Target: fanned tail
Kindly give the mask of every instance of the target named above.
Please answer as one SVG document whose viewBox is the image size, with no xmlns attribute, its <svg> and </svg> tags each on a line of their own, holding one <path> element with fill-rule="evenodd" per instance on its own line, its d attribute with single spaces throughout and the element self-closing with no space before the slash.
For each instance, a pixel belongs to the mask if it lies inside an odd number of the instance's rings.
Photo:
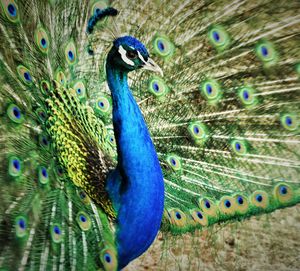
<svg viewBox="0 0 300 271">
<path fill-rule="evenodd" d="M 152 2 L 145 5 L 136 2 L 133 8 L 140 12 L 147 9 L 147 15 L 139 17 L 130 16 L 129 31 L 136 35 L 134 25 L 150 27 L 148 32 L 140 34 L 164 71 L 164 78 L 140 73 L 133 77 L 133 89 L 143 111 L 159 155 L 164 172 L 166 190 L 165 217 L 161 230 L 176 233 L 206 227 L 220 221 L 242 219 L 257 214 L 266 213 L 298 203 L 300 199 L 299 172 L 299 101 L 299 36 L 300 22 L 299 13 L 300 7 L 298 1 L 280 1 L 275 4 L 268 1 L 230 1 L 166 2 Z M 123 15 L 127 10 L 117 7 Z"/>
<path fill-rule="evenodd" d="M 0 104 L 0 120 L 1 163 L 0 176 L 1 187 L 0 238 L 2 244 L 0 250 L 0 267 L 9 270 L 53 270 L 58 269 L 79 270 L 77 269 L 95 270 L 101 267 L 107 270 L 114 270 L 118 267 L 114 238 L 114 228 L 109 220 L 115 215 L 104 186 L 107 172 L 114 164 L 115 149 L 113 134 L 106 129 L 104 122 L 97 120 L 96 114 L 107 114 L 96 100 L 102 97 L 93 96 L 93 88 L 99 90 L 95 80 L 86 80 L 87 69 L 93 60 L 88 56 L 87 47 L 89 42 L 85 31 L 88 20 L 96 7 L 87 2 L 57 1 L 52 3 L 45 1 L 1 1 L 0 30 L 1 41 L 0 62 Z M 103 72 L 98 70 L 95 77 Z"/>
<path fill-rule="evenodd" d="M 111 98 L 105 80 L 105 60 L 114 28 L 120 33 L 127 33 L 143 41 L 164 72 L 164 78 L 139 72 L 129 75 L 131 88 L 143 112 L 163 168 L 165 181 L 165 213 L 161 229 L 163 233 L 177 234 L 202 229 L 223 221 L 243 220 L 251 216 L 269 212 L 297 204 L 300 200 L 299 170 L 300 166 L 299 116 L 300 30 L 299 1 L 200 1 L 114 1 L 113 6 L 121 13 L 111 26 L 108 20 L 90 24 L 97 30 L 91 35 L 87 35 L 90 19 L 107 6 L 106 1 L 2 1 L 1 5 L 0 26 L 0 183 L 1 187 L 0 238 L 0 267 L 10 270 L 95 269 L 115 270 L 117 266 L 114 229 L 110 220 L 116 216 L 105 190 L 105 177 L 116 162 L 116 150 L 111 121 Z"/>
</svg>

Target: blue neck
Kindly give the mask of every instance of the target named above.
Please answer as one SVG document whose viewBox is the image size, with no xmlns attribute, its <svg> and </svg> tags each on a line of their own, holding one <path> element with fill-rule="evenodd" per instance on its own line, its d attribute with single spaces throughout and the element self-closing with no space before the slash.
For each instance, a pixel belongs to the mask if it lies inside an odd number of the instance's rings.
<svg viewBox="0 0 300 271">
<path fill-rule="evenodd" d="M 118 164 L 116 169 L 112 172 L 108 178 L 107 189 L 113 202 L 113 204 L 118 214 L 117 221 L 118 225 L 117 232 L 117 240 L 119 269 L 123 268 L 131 261 L 143 253 L 152 243 L 156 236 L 159 229 L 163 213 L 164 201 L 164 190 L 163 177 L 158 158 L 143 117 L 139 108 L 132 95 L 127 83 L 127 73 L 116 68 L 114 68 L 108 58 L 106 67 L 108 84 L 112 94 L 113 104 L 113 119 L 114 131 L 116 139 L 118 156 Z"/>
</svg>

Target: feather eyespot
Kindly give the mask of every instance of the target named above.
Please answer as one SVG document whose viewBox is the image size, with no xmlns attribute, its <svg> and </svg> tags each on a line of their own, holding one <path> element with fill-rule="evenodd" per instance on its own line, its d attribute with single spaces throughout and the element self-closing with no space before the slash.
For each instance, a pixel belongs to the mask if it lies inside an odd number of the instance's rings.
<svg viewBox="0 0 300 271">
<path fill-rule="evenodd" d="M 296 116 L 297 115 L 291 114 L 284 114 L 281 118 L 281 123 L 283 127 L 283 128 L 287 129 L 285 130 L 293 131 L 297 130 L 298 126 L 298 122 Z"/>
<path fill-rule="evenodd" d="M 15 225 L 16 237 L 21 238 L 25 237 L 27 234 L 27 221 L 25 217 L 23 216 L 18 216 L 15 221 Z"/>
<path fill-rule="evenodd" d="M 166 160 L 170 168 L 177 172 L 180 172 L 182 168 L 181 163 L 181 162 L 180 158 L 176 155 L 169 155 Z"/>
<path fill-rule="evenodd" d="M 78 224 L 81 229 L 81 230 L 86 231 L 88 231 L 91 227 L 91 220 L 87 214 L 82 211 L 77 214 L 77 218 L 76 219 Z"/>
<path fill-rule="evenodd" d="M 178 212 L 175 213 L 176 219 L 180 220 L 182 218 L 180 213 Z"/>
<path fill-rule="evenodd" d="M 74 59 L 74 55 L 72 51 L 70 51 L 68 52 L 68 56 L 70 60 L 70 61 Z"/>
<path fill-rule="evenodd" d="M 67 62 L 70 66 L 74 65 L 77 61 L 77 52 L 75 44 L 73 41 L 71 41 L 66 45 L 65 50 L 65 58 Z"/>
<path fill-rule="evenodd" d="M 19 119 L 20 119 L 21 115 L 21 114 L 18 108 L 16 107 L 13 108 L 13 113 L 16 118 Z"/>
<path fill-rule="evenodd" d="M 97 103 L 98 107 L 102 109 L 101 110 L 105 112 L 106 111 L 108 110 L 110 105 L 109 104 L 108 100 L 104 97 L 102 99 L 100 98 Z"/>
<path fill-rule="evenodd" d="M 44 111 L 40 111 L 39 114 L 39 116 L 43 119 L 47 118 L 46 117 L 45 112 Z"/>
<path fill-rule="evenodd" d="M 219 204 L 219 208 L 221 212 L 225 214 L 230 215 L 234 214 L 237 209 L 236 206 L 234 198 L 233 198 L 230 196 L 223 196 L 220 200 Z"/>
<path fill-rule="evenodd" d="M 110 97 L 105 95 L 101 95 L 96 101 L 94 107 L 95 112 L 97 116 L 103 117 L 107 116 L 111 111 L 112 107 L 111 106 L 111 101 Z"/>
<path fill-rule="evenodd" d="M 222 51 L 226 49 L 230 44 L 230 39 L 228 34 L 222 26 L 214 26 L 209 30 L 208 37 L 210 41 L 210 42 L 218 51 Z"/>
<path fill-rule="evenodd" d="M 269 56 L 268 55 L 268 49 L 264 46 L 262 46 L 261 49 L 261 54 L 265 57 Z"/>
<path fill-rule="evenodd" d="M 45 29 L 41 27 L 39 27 L 35 32 L 35 41 L 39 49 L 42 53 L 47 54 L 49 49 L 49 40 L 48 35 Z"/>
<path fill-rule="evenodd" d="M 220 40 L 220 35 L 217 31 L 213 31 L 212 34 L 213 39 L 217 42 L 221 41 Z"/>
<path fill-rule="evenodd" d="M 38 169 L 38 179 L 40 183 L 40 184 L 44 185 L 48 183 L 49 181 L 49 175 L 47 170 L 44 166 L 40 166 Z"/>
<path fill-rule="evenodd" d="M 39 136 L 39 145 L 45 149 L 49 150 L 50 148 L 50 143 L 49 139 L 46 135 L 42 134 L 40 135 Z"/>
<path fill-rule="evenodd" d="M 281 195 L 283 195 L 287 194 L 287 187 L 285 186 L 281 186 L 279 190 Z"/>
<path fill-rule="evenodd" d="M 264 42 L 259 42 L 256 46 L 255 52 L 257 56 L 266 66 L 270 66 L 274 64 L 278 61 L 278 55 L 274 47 L 271 43 L 267 41 L 262 41 Z"/>
<path fill-rule="evenodd" d="M 29 72 L 25 72 L 24 75 L 25 80 L 30 81 L 31 80 L 31 76 L 30 76 Z"/>
<path fill-rule="evenodd" d="M 85 100 L 86 96 L 87 96 L 86 93 L 86 88 L 84 82 L 85 81 L 80 80 L 76 82 L 73 86 L 74 90 L 75 89 L 77 96 L 81 102 L 82 101 Z"/>
<path fill-rule="evenodd" d="M 169 209 L 171 210 L 167 210 L 167 211 L 169 215 L 169 220 L 173 226 L 176 226 L 180 228 L 184 228 L 187 224 L 187 217 L 185 213 L 179 209 Z"/>
<path fill-rule="evenodd" d="M 13 4 L 9 4 L 7 7 L 7 9 L 10 15 L 12 16 L 16 16 L 16 9 L 14 5 Z"/>
<path fill-rule="evenodd" d="M 244 200 L 243 197 L 239 196 L 237 199 L 237 203 L 240 205 L 243 205 L 244 204 Z"/>
<path fill-rule="evenodd" d="M 257 194 L 256 197 L 256 201 L 261 202 L 262 202 L 263 198 L 261 194 Z"/>
<path fill-rule="evenodd" d="M 209 103 L 213 104 L 219 101 L 222 95 L 222 92 L 220 84 L 215 80 L 209 79 L 200 84 L 200 90 L 203 96 Z"/>
<path fill-rule="evenodd" d="M 112 259 L 111 260 L 111 256 L 107 253 L 105 253 L 104 258 L 104 260 L 108 263 L 110 263 Z"/>
<path fill-rule="evenodd" d="M 21 229 L 25 229 L 26 228 L 26 224 L 24 220 L 25 219 L 20 219 L 18 222 L 18 224 Z"/>
<path fill-rule="evenodd" d="M 212 86 L 209 84 L 207 84 L 206 87 L 206 91 L 208 95 L 211 95 L 212 93 Z"/>
<path fill-rule="evenodd" d="M 57 82 L 64 86 L 66 85 L 67 81 L 66 77 L 64 73 L 61 69 L 58 69 L 55 74 L 55 78 Z"/>
<path fill-rule="evenodd" d="M 42 47 L 46 47 L 47 43 L 45 39 L 46 38 L 42 38 L 40 42 L 42 46 Z"/>
<path fill-rule="evenodd" d="M 65 177 L 65 172 L 62 166 L 58 165 L 56 165 L 55 168 L 55 172 L 56 176 L 60 179 L 64 179 Z"/>
<path fill-rule="evenodd" d="M 22 165 L 21 161 L 18 157 L 14 156 L 11 156 L 9 159 L 9 161 L 8 172 L 11 177 L 17 177 L 21 175 L 22 171 Z"/>
<path fill-rule="evenodd" d="M 153 41 L 153 45 L 154 51 L 157 55 L 162 57 L 164 58 L 168 58 L 172 56 L 174 52 L 174 46 L 172 42 L 166 36 L 162 36 L 156 35 Z"/>
<path fill-rule="evenodd" d="M 43 123 L 44 123 L 47 118 L 47 114 L 46 113 L 42 108 L 38 108 L 36 111 L 36 113 L 40 122 Z"/>
<path fill-rule="evenodd" d="M 19 18 L 18 6 L 17 5 L 14 0 L 7 0 L 5 1 L 1 0 L 0 3 L 2 6 L 4 12 L 6 16 L 10 21 L 14 23 L 18 22 Z"/>
<path fill-rule="evenodd" d="M 113 132 L 109 132 L 108 137 L 107 136 L 110 145 L 114 147 L 116 147 L 116 143 L 115 138 Z"/>
<path fill-rule="evenodd" d="M 55 243 L 61 243 L 63 239 L 63 235 L 61 226 L 60 225 L 55 223 L 55 224 L 50 227 L 50 232 L 52 241 Z"/>
<path fill-rule="evenodd" d="M 263 44 L 263 45 L 260 46 L 258 53 L 259 54 L 261 59 L 267 61 L 271 60 L 272 58 L 272 49 L 270 48 L 268 48 L 268 46 Z"/>
<path fill-rule="evenodd" d="M 18 172 L 20 169 L 20 164 L 19 160 L 13 160 L 13 166 Z"/>
<path fill-rule="evenodd" d="M 253 88 L 249 87 L 244 87 L 240 89 L 239 88 L 238 95 L 240 99 L 240 100 L 245 107 L 251 107 L 257 104 L 257 99 L 255 95 L 255 90 Z"/>
<path fill-rule="evenodd" d="M 53 230 L 55 234 L 60 235 L 61 233 L 60 228 L 58 226 L 54 226 L 54 229 Z"/>
<path fill-rule="evenodd" d="M 48 95 L 50 91 L 50 85 L 48 81 L 44 80 L 42 80 L 40 84 L 40 88 L 41 92 L 45 95 Z"/>
<path fill-rule="evenodd" d="M 198 202 L 198 204 L 200 208 L 203 212 L 201 213 L 204 215 L 208 215 L 214 217 L 217 215 L 217 209 L 218 209 L 216 205 L 212 199 L 204 198 L 200 198 Z"/>
<path fill-rule="evenodd" d="M 286 124 L 287 126 L 291 126 L 293 121 L 292 121 L 291 117 L 286 117 Z"/>
<path fill-rule="evenodd" d="M 154 81 L 153 85 L 152 85 L 155 92 L 159 92 L 159 85 L 155 82 Z"/>
<path fill-rule="evenodd" d="M 238 212 L 242 214 L 246 213 L 248 211 L 249 205 L 247 198 L 245 196 L 238 194 L 239 195 L 235 195 L 235 197 L 234 197 L 237 209 Z"/>
<path fill-rule="evenodd" d="M 246 155 L 248 151 L 248 147 L 246 142 L 242 140 L 233 140 L 231 143 L 232 150 L 233 150 L 235 154 L 240 155 Z"/>
<path fill-rule="evenodd" d="M 19 76 L 20 80 L 21 79 L 23 83 L 30 86 L 33 83 L 31 75 L 29 71 L 29 69 L 22 65 L 19 65 L 17 68 L 17 72 Z"/>
<path fill-rule="evenodd" d="M 197 217 L 202 220 L 203 218 L 203 217 L 202 213 L 198 211 L 197 213 Z"/>
<path fill-rule="evenodd" d="M 160 40 L 158 40 L 157 44 L 158 48 L 160 51 L 164 51 L 165 50 L 165 46 L 163 42 Z"/>
<path fill-rule="evenodd" d="M 7 109 L 7 115 L 11 121 L 12 121 L 17 124 L 23 123 L 24 117 L 20 109 L 17 105 L 13 104 L 10 104 Z"/>
<path fill-rule="evenodd" d="M 230 208 L 231 207 L 231 203 L 230 200 L 226 200 L 225 199 L 224 204 L 226 208 Z"/>
<path fill-rule="evenodd" d="M 197 224 L 204 227 L 208 225 L 209 224 L 208 221 L 207 217 L 203 212 L 198 209 L 193 209 L 195 210 L 190 210 L 190 214 L 192 218 L 191 224 L 192 223 L 194 222 L 197 226 Z"/>
<path fill-rule="evenodd" d="M 202 144 L 206 142 L 208 138 L 208 130 L 204 124 L 200 122 L 191 122 L 188 127 L 188 131 L 191 138 L 196 144 Z"/>
<path fill-rule="evenodd" d="M 288 184 L 282 183 L 280 183 L 276 185 L 274 189 L 274 193 L 275 197 L 280 203 L 285 204 L 291 202 L 293 199 L 293 191 L 292 186 L 291 188 Z"/>
<path fill-rule="evenodd" d="M 77 192 L 80 199 L 84 204 L 89 204 L 90 202 L 90 200 L 88 196 L 83 190 L 80 190 Z"/>
<path fill-rule="evenodd" d="M 154 76 L 150 78 L 148 88 L 151 93 L 152 94 L 156 97 L 158 98 L 164 96 L 168 93 L 169 90 L 167 85 L 166 84 L 160 77 Z"/>
<path fill-rule="evenodd" d="M 86 195 L 82 190 L 79 194 L 80 198 L 83 199 L 87 196 Z"/>
<path fill-rule="evenodd" d="M 256 191 L 252 194 L 251 199 L 252 204 L 253 204 L 257 207 L 263 208 L 267 208 L 269 204 L 269 199 L 268 195 L 265 191 L 259 190 L 260 191 Z"/>
<path fill-rule="evenodd" d="M 116 252 L 112 249 L 110 247 L 106 247 L 101 251 L 100 258 L 105 270 L 110 271 L 116 270 L 117 264 Z"/>
</svg>

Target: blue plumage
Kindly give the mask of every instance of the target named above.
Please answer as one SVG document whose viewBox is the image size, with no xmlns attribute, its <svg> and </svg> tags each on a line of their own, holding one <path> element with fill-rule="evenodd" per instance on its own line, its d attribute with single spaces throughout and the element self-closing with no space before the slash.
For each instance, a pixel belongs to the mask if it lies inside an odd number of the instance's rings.
<svg viewBox="0 0 300 271">
<path fill-rule="evenodd" d="M 106 71 L 107 69 L 107 80 L 112 94 L 113 104 L 113 121 L 118 153 L 118 165 L 116 170 L 110 175 L 107 188 L 116 210 L 118 214 L 117 220 L 118 226 L 117 237 L 117 241 L 119 268 L 123 268 L 131 261 L 143 253 L 152 243 L 159 229 L 162 217 L 164 204 L 164 190 L 163 177 L 158 158 L 143 117 L 140 110 L 131 93 L 127 83 L 127 74 L 126 65 L 120 67 L 120 56 L 118 50 L 119 46 L 129 46 L 146 56 L 148 54 L 143 44 L 131 37 L 125 37 L 116 40 L 107 60 Z M 117 61 L 118 65 L 114 62 Z"/>
<path fill-rule="evenodd" d="M 106 7 L 111 1 L 63 1 L 1 0 L 0 5 L 0 102 L 0 163 L 1 206 L 0 211 L 0 270 L 95 270 L 118 271 L 146 251 L 153 241 L 159 229 L 163 245 L 153 249 L 162 256 L 155 266 L 155 270 L 174 270 L 174 262 L 182 270 L 206 269 L 202 265 L 210 255 L 198 252 L 207 249 L 207 240 L 221 240 L 217 225 L 207 239 L 207 229 L 223 222 L 244 220 L 251 216 L 263 214 L 300 203 L 299 168 L 299 92 L 300 58 L 297 40 L 299 29 L 299 1 L 291 1 L 204 1 L 165 1 L 163 7 L 161 1 L 113 1 L 114 7 Z M 291 227 L 270 237 L 271 242 L 265 242 L 265 224 L 256 220 L 255 224 L 259 234 L 256 239 L 252 234 L 246 250 L 240 237 L 235 250 L 230 244 L 230 258 L 249 254 L 253 242 L 254 250 L 264 256 L 279 241 L 282 246 L 282 235 L 288 240 L 295 239 L 290 233 Z M 192 245 L 181 264 L 181 245 L 172 235 L 204 230 L 204 235 L 191 236 Z M 218 254 L 218 250 L 225 256 L 226 248 L 213 243 L 206 252 L 213 251 L 213 269 L 226 268 L 226 263 Z M 157 71 L 160 75 L 138 73 L 130 78 L 133 96 L 127 82 L 128 73 L 141 68 Z M 164 66 L 165 76 L 149 55 L 155 55 L 155 59 Z M 246 236 L 249 230 L 240 230 L 234 226 L 234 231 Z M 279 251 L 295 252 L 288 247 L 281 246 Z M 117 8 L 121 12 L 117 20 L 110 18 L 118 13 Z M 135 38 L 127 35 L 139 36 L 146 46 Z M 294 213 L 287 211 L 288 217 L 293 219 Z M 175 261 L 168 256 L 175 252 Z M 122 37 L 116 38 L 121 33 L 129 33 Z M 107 94 L 107 82 L 111 91 Z M 283 260 L 291 267 L 284 255 Z"/>
<path fill-rule="evenodd" d="M 123 37 L 117 38 L 114 42 L 114 46 L 117 48 L 119 48 L 120 45 L 125 46 L 131 47 L 136 50 L 140 52 L 147 62 L 148 56 L 149 58 L 149 54 L 147 51 L 146 47 L 139 41 L 133 37 L 129 36 L 125 36 Z"/>
</svg>

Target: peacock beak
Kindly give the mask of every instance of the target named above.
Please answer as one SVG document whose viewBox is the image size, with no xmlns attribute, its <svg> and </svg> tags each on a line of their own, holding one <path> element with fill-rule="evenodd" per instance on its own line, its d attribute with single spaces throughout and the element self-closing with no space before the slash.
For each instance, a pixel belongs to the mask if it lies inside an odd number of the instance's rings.
<svg viewBox="0 0 300 271">
<path fill-rule="evenodd" d="M 163 76 L 163 72 L 161 68 L 150 58 L 149 57 L 147 62 L 144 62 L 144 64 L 142 68 L 146 70 L 150 70 L 161 74 L 162 78 Z"/>
</svg>

